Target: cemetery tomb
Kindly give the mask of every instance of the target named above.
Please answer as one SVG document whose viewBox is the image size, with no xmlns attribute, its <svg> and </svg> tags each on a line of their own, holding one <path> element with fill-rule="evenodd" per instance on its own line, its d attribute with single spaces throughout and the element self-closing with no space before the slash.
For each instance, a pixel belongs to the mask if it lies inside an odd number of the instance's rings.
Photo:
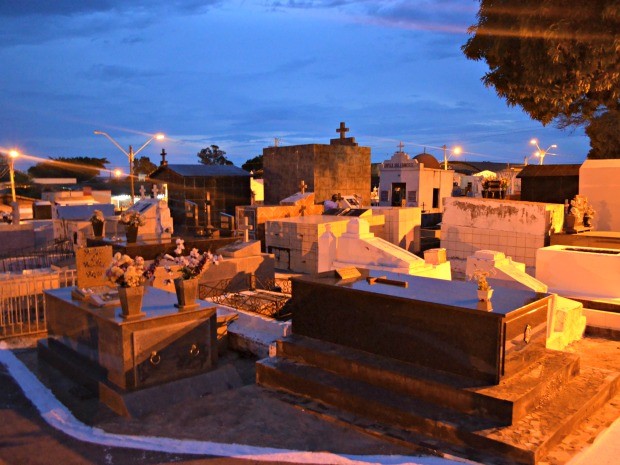
<svg viewBox="0 0 620 465">
<path fill-rule="evenodd" d="M 146 287 L 142 306 L 143 318 L 126 320 L 121 317 L 119 304 L 96 307 L 85 300 L 75 299 L 71 288 L 62 288 L 45 291 L 48 338 L 39 342 L 38 351 L 40 357 L 97 393 L 100 400 L 121 415 L 130 415 L 130 408 L 125 399 L 130 392 L 201 374 L 213 369 L 217 363 L 216 306 L 201 300 L 195 309 L 180 311 L 175 307 L 176 295 L 153 287 Z"/>
<path fill-rule="evenodd" d="M 494 199 L 458 197 L 445 199 L 444 211 L 441 226 L 441 247 L 446 249 L 454 271 L 465 272 L 467 258 L 479 250 L 492 250 L 504 253 L 506 257 L 510 257 L 516 262 L 524 263 L 528 272 L 533 275 L 536 264 L 536 250 L 549 244 L 549 236 L 561 232 L 564 219 L 564 205 Z"/>
<path fill-rule="evenodd" d="M 260 385 L 294 394 L 305 409 L 316 409 L 324 415 L 351 422 L 361 428 L 435 451 L 442 451 L 484 463 L 536 464 L 578 424 L 609 400 L 620 386 L 620 374 L 592 367 L 580 370 L 579 355 L 546 349 L 547 317 L 553 296 L 528 290 L 502 287 L 499 281 L 489 280 L 496 292 L 488 306 L 477 300 L 475 283 L 437 280 L 392 273 L 350 269 L 293 278 L 292 307 L 292 334 L 277 341 L 275 356 L 257 362 L 257 381 Z"/>
<path fill-rule="evenodd" d="M 264 166 L 265 204 L 276 204 L 282 199 L 299 192 L 301 179 L 305 182 L 309 191 L 314 192 L 316 202 L 321 203 L 336 194 L 361 196 L 363 205 L 370 205 L 370 170 L 371 148 L 358 146 L 353 137 L 345 137 L 346 129 L 343 122 L 338 130 L 341 137 L 330 140 L 330 144 L 311 144 L 263 148 Z"/>
</svg>

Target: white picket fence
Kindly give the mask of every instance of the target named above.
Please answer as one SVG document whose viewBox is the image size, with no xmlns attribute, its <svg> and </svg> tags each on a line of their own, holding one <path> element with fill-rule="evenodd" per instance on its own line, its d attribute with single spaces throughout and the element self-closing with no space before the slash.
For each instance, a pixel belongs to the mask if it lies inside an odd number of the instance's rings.
<svg viewBox="0 0 620 465">
<path fill-rule="evenodd" d="M 37 335 L 46 332 L 45 300 L 43 292 L 48 289 L 73 286 L 76 284 L 77 276 L 76 270 L 27 270 L 20 274 L 0 273 L 0 339 Z"/>
</svg>

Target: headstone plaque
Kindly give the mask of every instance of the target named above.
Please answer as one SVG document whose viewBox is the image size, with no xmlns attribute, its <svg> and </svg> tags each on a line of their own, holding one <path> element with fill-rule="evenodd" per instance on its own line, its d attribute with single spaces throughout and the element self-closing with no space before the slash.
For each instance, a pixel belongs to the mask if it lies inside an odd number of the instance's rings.
<svg viewBox="0 0 620 465">
<path fill-rule="evenodd" d="M 102 246 L 100 247 L 90 247 L 77 249 L 76 254 L 77 284 L 81 288 L 88 288 L 106 285 L 108 282 L 105 273 L 107 269 L 112 261 L 112 246 Z"/>
</svg>

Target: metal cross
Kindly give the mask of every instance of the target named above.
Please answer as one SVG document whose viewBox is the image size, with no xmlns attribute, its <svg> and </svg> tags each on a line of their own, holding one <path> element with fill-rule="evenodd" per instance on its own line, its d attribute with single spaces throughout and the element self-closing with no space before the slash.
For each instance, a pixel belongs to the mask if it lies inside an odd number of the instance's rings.
<svg viewBox="0 0 620 465">
<path fill-rule="evenodd" d="M 335 131 L 338 132 L 340 135 L 340 140 L 345 139 L 346 132 L 350 131 L 348 130 L 350 129 L 345 127 L 345 122 L 340 122 L 340 127 Z"/>
<path fill-rule="evenodd" d="M 301 180 L 300 183 L 300 190 L 301 194 L 305 194 L 305 189 L 309 187 L 305 184 L 304 180 Z"/>
<path fill-rule="evenodd" d="M 402 141 L 401 141 L 398 146 L 400 150 L 398 151 L 402 152 L 404 150 L 402 150 L 404 147 L 404 145 Z"/>
</svg>

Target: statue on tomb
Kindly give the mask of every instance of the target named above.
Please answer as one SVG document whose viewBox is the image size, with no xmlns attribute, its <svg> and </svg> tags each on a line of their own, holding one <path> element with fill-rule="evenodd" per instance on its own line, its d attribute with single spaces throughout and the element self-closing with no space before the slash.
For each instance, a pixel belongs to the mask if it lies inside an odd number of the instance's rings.
<svg viewBox="0 0 620 465">
<path fill-rule="evenodd" d="M 596 213 L 585 196 L 577 195 L 570 203 L 569 211 L 565 219 L 566 232 L 571 233 L 581 232 L 592 228 L 592 220 Z"/>
</svg>

